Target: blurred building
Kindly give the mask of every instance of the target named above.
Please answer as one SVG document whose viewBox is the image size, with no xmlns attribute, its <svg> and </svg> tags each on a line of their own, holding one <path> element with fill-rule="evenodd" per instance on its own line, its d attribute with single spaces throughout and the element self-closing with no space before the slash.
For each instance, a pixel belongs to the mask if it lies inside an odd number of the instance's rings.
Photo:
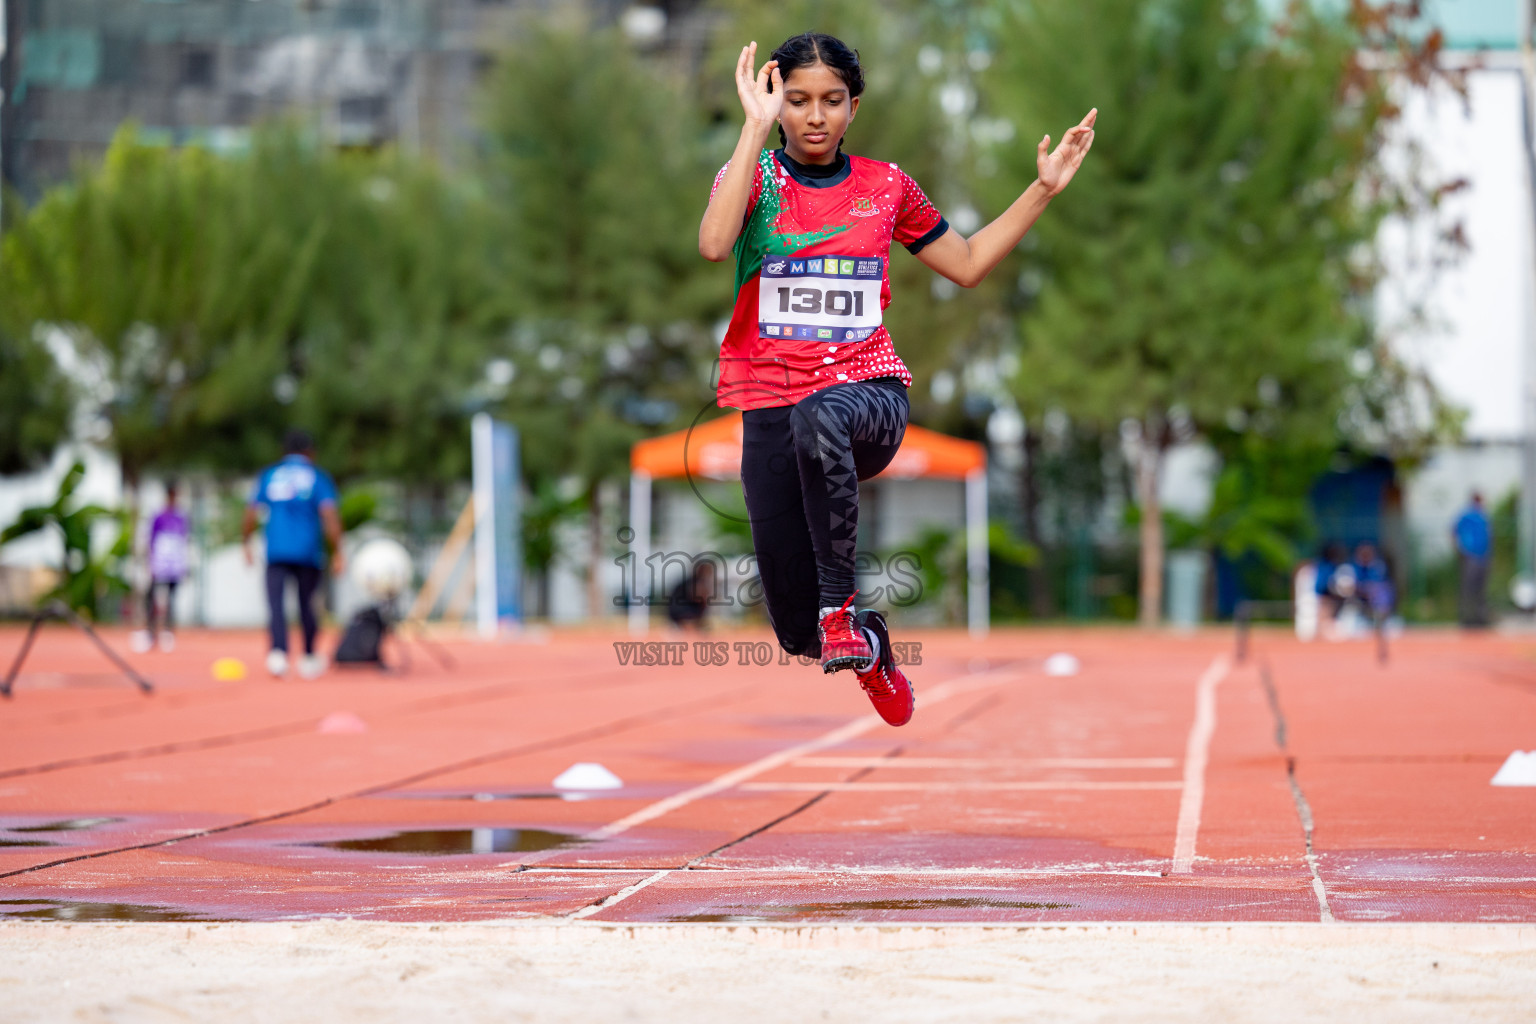
<svg viewBox="0 0 1536 1024">
<path fill-rule="evenodd" d="M 1445 88 L 1413 95 L 1405 105 L 1399 145 L 1404 160 L 1412 144 L 1440 180 L 1465 179 L 1468 187 L 1447 197 L 1434 220 L 1388 223 L 1379 238 L 1388 276 L 1376 296 L 1378 319 L 1397 355 L 1432 379 L 1440 393 L 1466 413 L 1464 443 L 1440 450 L 1406 480 L 1402 511 L 1421 560 L 1451 555 L 1450 524 L 1475 488 L 1493 504 L 1536 484 L 1532 438 L 1536 432 L 1536 151 L 1532 147 L 1532 94 L 1520 48 L 1520 35 L 1530 0 L 1472 3 L 1443 0 L 1427 5 L 1427 14 L 1445 29 L 1449 63 L 1469 67 L 1465 97 Z M 1449 227 L 1459 229 L 1467 247 L 1453 264 L 1437 265 L 1435 237 Z M 1525 558 L 1530 558 L 1530 522 L 1526 523 Z M 1414 317 L 1417 304 L 1429 315 Z"/>
<path fill-rule="evenodd" d="M 638 44 L 675 49 L 701 44 L 691 1 L 636 5 L 617 0 L 219 0 L 0 0 L 8 41 L 0 71 L 0 169 L 6 182 L 31 196 L 66 176 L 79 160 L 99 157 L 124 121 L 136 122 L 144 136 L 171 144 L 197 142 L 217 150 L 239 149 L 254 122 L 281 112 L 305 118 L 337 144 L 357 147 L 393 143 L 455 162 L 473 145 L 474 89 L 496 54 L 532 15 L 620 25 Z"/>
</svg>

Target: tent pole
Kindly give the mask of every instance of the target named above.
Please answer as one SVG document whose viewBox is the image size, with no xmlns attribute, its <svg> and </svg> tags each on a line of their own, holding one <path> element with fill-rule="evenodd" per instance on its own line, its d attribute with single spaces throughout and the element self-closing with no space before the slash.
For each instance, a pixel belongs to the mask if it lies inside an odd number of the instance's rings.
<svg viewBox="0 0 1536 1024">
<path fill-rule="evenodd" d="M 631 567 L 633 577 L 628 611 L 629 633 L 643 636 L 648 630 L 649 619 L 650 571 L 647 561 L 650 554 L 651 528 L 651 474 L 636 469 L 631 475 L 630 488 L 630 528 L 633 534 L 630 541 Z"/>
<path fill-rule="evenodd" d="M 965 479 L 966 535 L 967 541 L 968 623 L 970 635 L 978 639 L 986 636 L 989 629 L 989 565 L 987 509 L 987 484 L 985 467 L 969 471 Z"/>
</svg>

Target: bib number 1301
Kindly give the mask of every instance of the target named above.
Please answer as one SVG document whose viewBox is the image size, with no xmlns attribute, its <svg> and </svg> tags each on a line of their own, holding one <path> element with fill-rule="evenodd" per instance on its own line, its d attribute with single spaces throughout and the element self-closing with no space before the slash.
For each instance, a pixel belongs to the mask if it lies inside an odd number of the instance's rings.
<svg viewBox="0 0 1536 1024">
<path fill-rule="evenodd" d="M 778 313 L 821 314 L 860 317 L 864 315 L 865 294 L 862 290 L 824 289 L 812 287 L 800 287 L 792 288 L 781 286 L 776 289 L 778 294 Z"/>
<path fill-rule="evenodd" d="M 881 299 L 884 267 L 884 258 L 824 255 L 815 257 L 769 256 L 762 264 L 759 292 L 759 326 L 762 337 L 842 343 L 867 339 L 882 323 Z"/>
</svg>

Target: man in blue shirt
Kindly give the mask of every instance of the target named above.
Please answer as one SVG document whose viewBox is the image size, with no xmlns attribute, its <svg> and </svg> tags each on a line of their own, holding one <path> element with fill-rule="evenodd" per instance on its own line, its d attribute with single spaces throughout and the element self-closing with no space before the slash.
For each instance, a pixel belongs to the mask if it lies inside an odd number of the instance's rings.
<svg viewBox="0 0 1536 1024">
<path fill-rule="evenodd" d="M 314 649 L 318 626 L 312 602 L 326 561 L 322 537 L 331 543 L 333 572 L 343 571 L 342 538 L 335 485 L 330 476 L 313 464 L 313 441 L 306 432 L 295 430 L 285 436 L 285 458 L 262 471 L 241 524 L 247 564 L 255 564 L 248 541 L 257 526 L 258 509 L 266 508 L 266 588 L 268 600 L 271 647 L 267 659 L 267 668 L 275 677 L 286 674 L 288 667 L 288 627 L 284 607 L 285 585 L 290 576 L 296 583 L 305 654 L 298 665 L 301 676 L 314 679 L 326 666 Z"/>
<path fill-rule="evenodd" d="M 1482 628 L 1490 624 L 1486 593 L 1491 551 L 1491 526 L 1483 506 L 1481 493 L 1473 492 L 1468 507 L 1455 522 L 1452 532 L 1460 563 L 1460 581 L 1458 609 L 1460 623 L 1465 627 Z"/>
</svg>

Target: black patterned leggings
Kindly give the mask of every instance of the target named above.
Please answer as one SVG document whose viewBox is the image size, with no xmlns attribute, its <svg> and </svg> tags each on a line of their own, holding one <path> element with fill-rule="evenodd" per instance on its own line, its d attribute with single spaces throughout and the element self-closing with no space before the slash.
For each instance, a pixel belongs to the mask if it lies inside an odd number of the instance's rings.
<svg viewBox="0 0 1536 1024">
<path fill-rule="evenodd" d="M 859 493 L 858 482 L 880 473 L 893 459 L 903 438 L 910 409 L 905 387 L 893 377 L 836 385 L 807 396 L 796 405 L 745 411 L 741 478 L 768 615 L 781 646 L 791 654 L 819 656 L 819 608 L 842 605 L 854 592 Z"/>
</svg>

